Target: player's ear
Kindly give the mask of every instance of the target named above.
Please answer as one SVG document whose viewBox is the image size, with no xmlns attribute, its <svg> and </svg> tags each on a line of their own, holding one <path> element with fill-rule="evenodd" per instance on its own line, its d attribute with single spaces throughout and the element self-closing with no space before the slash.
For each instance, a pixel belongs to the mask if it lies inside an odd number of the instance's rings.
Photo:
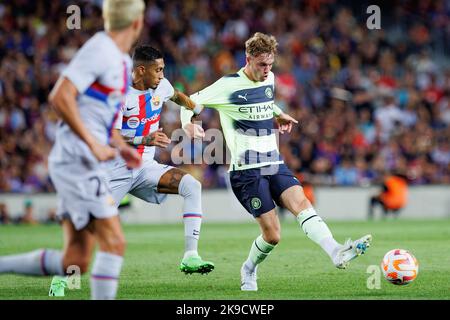
<svg viewBox="0 0 450 320">
<path fill-rule="evenodd" d="M 145 67 L 142 65 L 141 65 L 136 68 L 137 70 L 136 69 L 137 73 L 137 76 L 142 77 L 145 73 Z"/>
<path fill-rule="evenodd" d="M 139 18 L 135 19 L 132 23 L 132 29 L 136 31 L 139 36 L 139 34 L 143 26 L 143 19 L 144 19 L 143 15 L 140 15 Z"/>
</svg>

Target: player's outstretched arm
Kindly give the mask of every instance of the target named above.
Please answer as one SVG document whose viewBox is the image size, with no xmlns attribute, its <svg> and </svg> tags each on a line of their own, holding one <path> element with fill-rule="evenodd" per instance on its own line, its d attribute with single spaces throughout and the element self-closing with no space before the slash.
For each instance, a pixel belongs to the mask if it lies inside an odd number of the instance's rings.
<svg viewBox="0 0 450 320">
<path fill-rule="evenodd" d="M 185 99 L 191 101 L 186 103 L 194 103 L 203 107 L 218 108 L 229 101 L 228 100 L 229 93 L 225 90 L 224 92 L 224 87 L 227 87 L 222 78 L 217 81 L 211 85 L 199 91 L 188 97 L 183 94 L 178 92 L 179 96 L 178 99 Z M 193 115 L 198 115 L 192 109 L 192 104 L 191 107 L 180 107 L 180 118 L 182 127 L 187 134 L 195 139 L 205 137 L 205 134 L 203 130 L 199 125 L 192 123 Z"/>
<path fill-rule="evenodd" d="M 203 129 L 200 125 L 192 123 L 191 122 L 192 117 L 199 114 L 203 109 L 203 105 L 196 103 L 185 94 L 175 89 L 171 100 L 181 106 L 180 114 L 182 124 L 182 128 L 190 138 L 199 139 L 206 137 Z"/>
<path fill-rule="evenodd" d="M 68 79 L 64 77 L 60 77 L 49 95 L 48 99 L 50 103 L 55 109 L 62 119 L 72 130 L 76 134 L 86 143 L 96 158 L 100 161 L 105 161 L 114 158 L 116 154 L 115 150 L 109 146 L 101 145 L 91 134 L 83 124 L 79 111 L 76 100 L 78 93 L 77 89 L 73 83 Z"/>
<path fill-rule="evenodd" d="M 195 115 L 197 115 L 204 109 L 203 105 L 195 103 L 195 102 L 186 95 L 180 91 L 176 89 L 175 88 L 174 93 L 174 94 L 170 100 L 171 100 L 181 106 L 183 106 L 187 109 L 191 110 Z"/>
</svg>

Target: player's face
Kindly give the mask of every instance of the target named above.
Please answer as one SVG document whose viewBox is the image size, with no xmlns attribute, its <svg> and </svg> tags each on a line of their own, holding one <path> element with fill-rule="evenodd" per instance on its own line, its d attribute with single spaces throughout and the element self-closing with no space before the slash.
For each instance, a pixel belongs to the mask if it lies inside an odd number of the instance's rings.
<svg viewBox="0 0 450 320">
<path fill-rule="evenodd" d="M 165 66 L 164 61 L 162 58 L 158 59 L 157 59 L 151 63 L 147 66 L 146 65 L 145 71 L 143 77 L 144 84 L 146 88 L 149 88 L 156 89 L 160 82 L 164 77 L 164 68 Z"/>
<path fill-rule="evenodd" d="M 274 54 L 268 53 L 264 53 L 255 57 L 251 56 L 247 56 L 247 63 L 249 67 L 252 77 L 254 81 L 261 81 L 259 82 L 265 81 L 268 77 L 270 71 L 271 71 L 274 61 Z"/>
</svg>

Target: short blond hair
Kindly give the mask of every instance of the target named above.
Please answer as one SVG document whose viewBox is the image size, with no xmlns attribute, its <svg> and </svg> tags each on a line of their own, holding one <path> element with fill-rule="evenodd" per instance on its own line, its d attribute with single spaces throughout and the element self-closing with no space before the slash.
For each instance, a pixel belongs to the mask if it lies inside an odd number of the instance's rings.
<svg viewBox="0 0 450 320">
<path fill-rule="evenodd" d="M 271 35 L 264 34 L 260 32 L 256 32 L 254 35 L 245 42 L 246 54 L 255 57 L 263 53 L 276 54 L 277 50 L 278 43 L 275 37 Z"/>
<path fill-rule="evenodd" d="M 124 29 L 131 25 L 133 21 L 139 18 L 140 15 L 144 13 L 145 5 L 144 0 L 103 0 L 103 10 L 102 14 L 104 21 L 104 26 L 106 31 L 115 31 Z"/>
</svg>

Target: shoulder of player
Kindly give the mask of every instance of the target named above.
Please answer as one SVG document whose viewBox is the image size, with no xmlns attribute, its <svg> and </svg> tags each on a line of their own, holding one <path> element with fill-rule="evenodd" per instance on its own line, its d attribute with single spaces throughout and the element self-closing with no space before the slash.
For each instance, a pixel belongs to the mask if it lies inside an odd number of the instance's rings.
<svg viewBox="0 0 450 320">
<path fill-rule="evenodd" d="M 139 106 L 139 102 L 140 96 L 145 95 L 145 93 L 139 92 L 133 90 L 129 90 L 125 97 L 125 101 L 124 106 Z"/>
<path fill-rule="evenodd" d="M 216 81 L 211 85 L 215 87 L 215 88 L 219 88 L 222 90 L 226 90 L 233 87 L 242 85 L 244 79 L 237 73 L 231 73 L 233 74 L 228 74 L 223 76 Z"/>
<path fill-rule="evenodd" d="M 170 82 L 167 78 L 163 78 L 160 83 L 158 87 L 158 89 L 166 90 L 169 89 L 173 88 L 172 84 Z"/>
<path fill-rule="evenodd" d="M 101 49 L 103 48 L 108 49 L 113 43 L 108 37 L 106 33 L 102 32 L 97 32 L 83 44 L 83 48 Z"/>
<path fill-rule="evenodd" d="M 175 89 L 167 78 L 163 78 L 155 91 L 155 94 L 162 96 L 164 99 L 164 100 L 168 100 L 169 99 L 174 95 Z"/>
<path fill-rule="evenodd" d="M 222 76 L 222 78 L 228 79 L 232 78 L 230 79 L 235 78 L 240 78 L 240 76 L 238 72 L 234 72 L 236 73 L 232 73 Z"/>
<path fill-rule="evenodd" d="M 111 61 L 115 59 L 116 55 L 122 55 L 122 53 L 109 36 L 104 32 L 98 32 L 89 39 L 89 40 L 85 42 L 81 49 L 83 50 L 87 50 L 91 51 L 101 58 L 103 62 Z M 123 55 L 126 56 L 128 55 Z M 131 58 L 130 61 L 131 63 Z"/>
</svg>

